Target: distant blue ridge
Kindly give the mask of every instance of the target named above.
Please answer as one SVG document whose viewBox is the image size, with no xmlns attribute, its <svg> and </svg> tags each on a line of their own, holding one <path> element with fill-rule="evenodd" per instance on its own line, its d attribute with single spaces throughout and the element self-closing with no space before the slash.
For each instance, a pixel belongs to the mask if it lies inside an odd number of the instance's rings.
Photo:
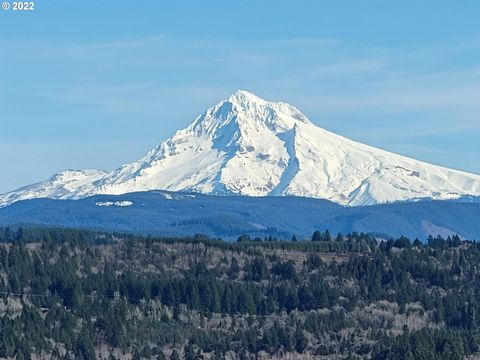
<svg viewBox="0 0 480 360">
<path fill-rule="evenodd" d="M 95 229 L 109 231 L 128 232 L 159 236 L 188 236 L 198 233 L 226 239 L 235 239 L 244 233 L 253 237 L 273 236 L 288 240 L 294 235 L 298 238 L 310 237 L 315 230 L 330 230 L 331 234 L 357 232 L 371 233 L 386 238 L 403 236 L 425 240 L 429 234 L 446 236 L 456 234 L 467 239 L 480 239 L 480 198 L 468 197 L 453 201 L 427 200 L 358 207 L 345 207 L 325 200 L 297 197 L 265 197 L 221 196 L 155 191 L 113 195 L 98 195 L 78 200 L 37 199 L 21 201 L 0 209 L 0 226 L 23 224 L 42 226 L 56 226 Z M 98 206 L 97 203 L 113 202 L 132 201 L 132 206 Z"/>
</svg>

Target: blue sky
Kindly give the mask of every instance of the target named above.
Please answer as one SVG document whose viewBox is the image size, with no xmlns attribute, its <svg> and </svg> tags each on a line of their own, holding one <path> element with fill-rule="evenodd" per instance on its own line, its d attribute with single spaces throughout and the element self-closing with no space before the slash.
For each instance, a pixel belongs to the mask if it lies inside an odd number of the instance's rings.
<svg viewBox="0 0 480 360">
<path fill-rule="evenodd" d="M 41 180 L 64 168 L 96 168 L 111 169 L 140 157 L 149 149 L 192 121 L 195 116 L 239 88 L 249 90 L 264 98 L 289 102 L 298 107 L 317 125 L 356 140 L 432 163 L 480 174 L 480 2 L 476 1 L 302 1 L 149 1 L 135 2 L 119 1 L 38 0 L 35 12 L 0 11 L 0 192 Z"/>
</svg>

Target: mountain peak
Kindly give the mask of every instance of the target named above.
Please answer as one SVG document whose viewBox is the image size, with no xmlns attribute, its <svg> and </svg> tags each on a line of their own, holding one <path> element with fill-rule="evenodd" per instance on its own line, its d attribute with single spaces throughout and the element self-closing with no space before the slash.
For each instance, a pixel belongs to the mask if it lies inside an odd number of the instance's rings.
<svg viewBox="0 0 480 360">
<path fill-rule="evenodd" d="M 0 195 L 0 206 L 20 200 L 40 197 L 61 198 L 78 198 L 98 194 L 117 194 L 149 190 L 190 191 L 211 194 L 261 196 L 292 195 L 326 199 L 345 205 L 367 205 L 386 202 L 416 200 L 423 198 L 442 199 L 455 199 L 467 195 L 480 196 L 480 176 L 431 165 L 358 143 L 315 126 L 295 107 L 286 103 L 265 100 L 248 91 L 238 89 L 226 99 L 211 107 L 196 119 L 193 123 L 153 149 L 138 161 L 124 165 L 111 172 L 67 170 L 45 181 Z"/>
<path fill-rule="evenodd" d="M 203 134 L 218 135 L 219 130 L 224 135 L 228 133 L 233 136 L 237 135 L 236 129 L 248 129 L 257 131 L 261 128 L 265 127 L 275 132 L 279 133 L 291 130 L 298 123 L 311 124 L 307 117 L 296 108 L 289 104 L 281 102 L 276 102 L 263 99 L 251 92 L 244 90 L 237 90 L 224 100 L 209 108 L 190 125 L 188 129 L 195 134 Z M 184 136 L 183 130 L 179 132 Z"/>
<path fill-rule="evenodd" d="M 277 102 L 266 100 L 249 91 L 240 89 L 229 96 L 228 99 L 216 106 L 215 108 L 223 111 L 225 108 L 225 102 L 231 106 L 231 111 L 238 113 L 242 113 L 251 120 L 255 120 L 272 124 L 276 122 L 281 122 L 280 126 L 284 125 L 286 118 L 293 121 L 287 121 L 291 125 L 287 128 L 292 128 L 297 120 L 304 123 L 310 123 L 310 120 L 299 110 L 295 107 L 287 103 L 281 102 Z"/>
<path fill-rule="evenodd" d="M 237 104 L 256 103 L 262 103 L 262 104 L 266 103 L 266 101 L 253 93 L 245 90 L 239 89 L 238 89 L 228 97 L 227 101 L 231 103 Z"/>
</svg>

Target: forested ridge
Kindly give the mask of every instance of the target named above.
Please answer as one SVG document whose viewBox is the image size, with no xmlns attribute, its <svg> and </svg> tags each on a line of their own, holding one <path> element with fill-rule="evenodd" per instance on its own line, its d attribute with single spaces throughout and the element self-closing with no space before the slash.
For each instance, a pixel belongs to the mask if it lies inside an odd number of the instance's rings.
<svg viewBox="0 0 480 360">
<path fill-rule="evenodd" d="M 430 237 L 425 243 L 404 238 L 378 242 L 372 235 L 362 234 L 334 235 L 318 231 L 307 240 L 239 237 L 238 242 L 227 242 L 198 235 L 191 238 L 174 239 L 103 233 L 84 230 L 37 228 L 1 228 L 0 233 L 0 357 L 23 359 L 36 358 L 93 359 L 255 359 L 259 358 L 392 359 L 462 359 L 468 356 L 475 357 L 480 350 L 479 313 L 479 270 L 480 244 L 472 241 L 462 241 L 456 236 L 447 239 Z"/>
</svg>

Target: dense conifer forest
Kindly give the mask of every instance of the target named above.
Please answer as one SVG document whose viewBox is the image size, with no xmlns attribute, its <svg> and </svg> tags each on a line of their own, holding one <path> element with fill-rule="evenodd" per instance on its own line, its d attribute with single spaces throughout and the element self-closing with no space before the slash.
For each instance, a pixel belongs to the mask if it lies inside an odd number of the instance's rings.
<svg viewBox="0 0 480 360">
<path fill-rule="evenodd" d="M 58 359 L 268 359 L 463 359 L 480 353 L 479 310 L 480 289 L 479 272 L 480 244 L 458 238 L 429 238 L 425 243 L 404 238 L 382 242 L 367 234 L 334 235 L 327 232 L 315 232 L 310 239 L 239 238 L 237 242 L 227 242 L 198 235 L 192 238 L 173 239 L 102 233 L 83 230 L 37 228 L 2 228 L 0 235 L 0 357 L 22 359 L 47 358 Z"/>
</svg>

